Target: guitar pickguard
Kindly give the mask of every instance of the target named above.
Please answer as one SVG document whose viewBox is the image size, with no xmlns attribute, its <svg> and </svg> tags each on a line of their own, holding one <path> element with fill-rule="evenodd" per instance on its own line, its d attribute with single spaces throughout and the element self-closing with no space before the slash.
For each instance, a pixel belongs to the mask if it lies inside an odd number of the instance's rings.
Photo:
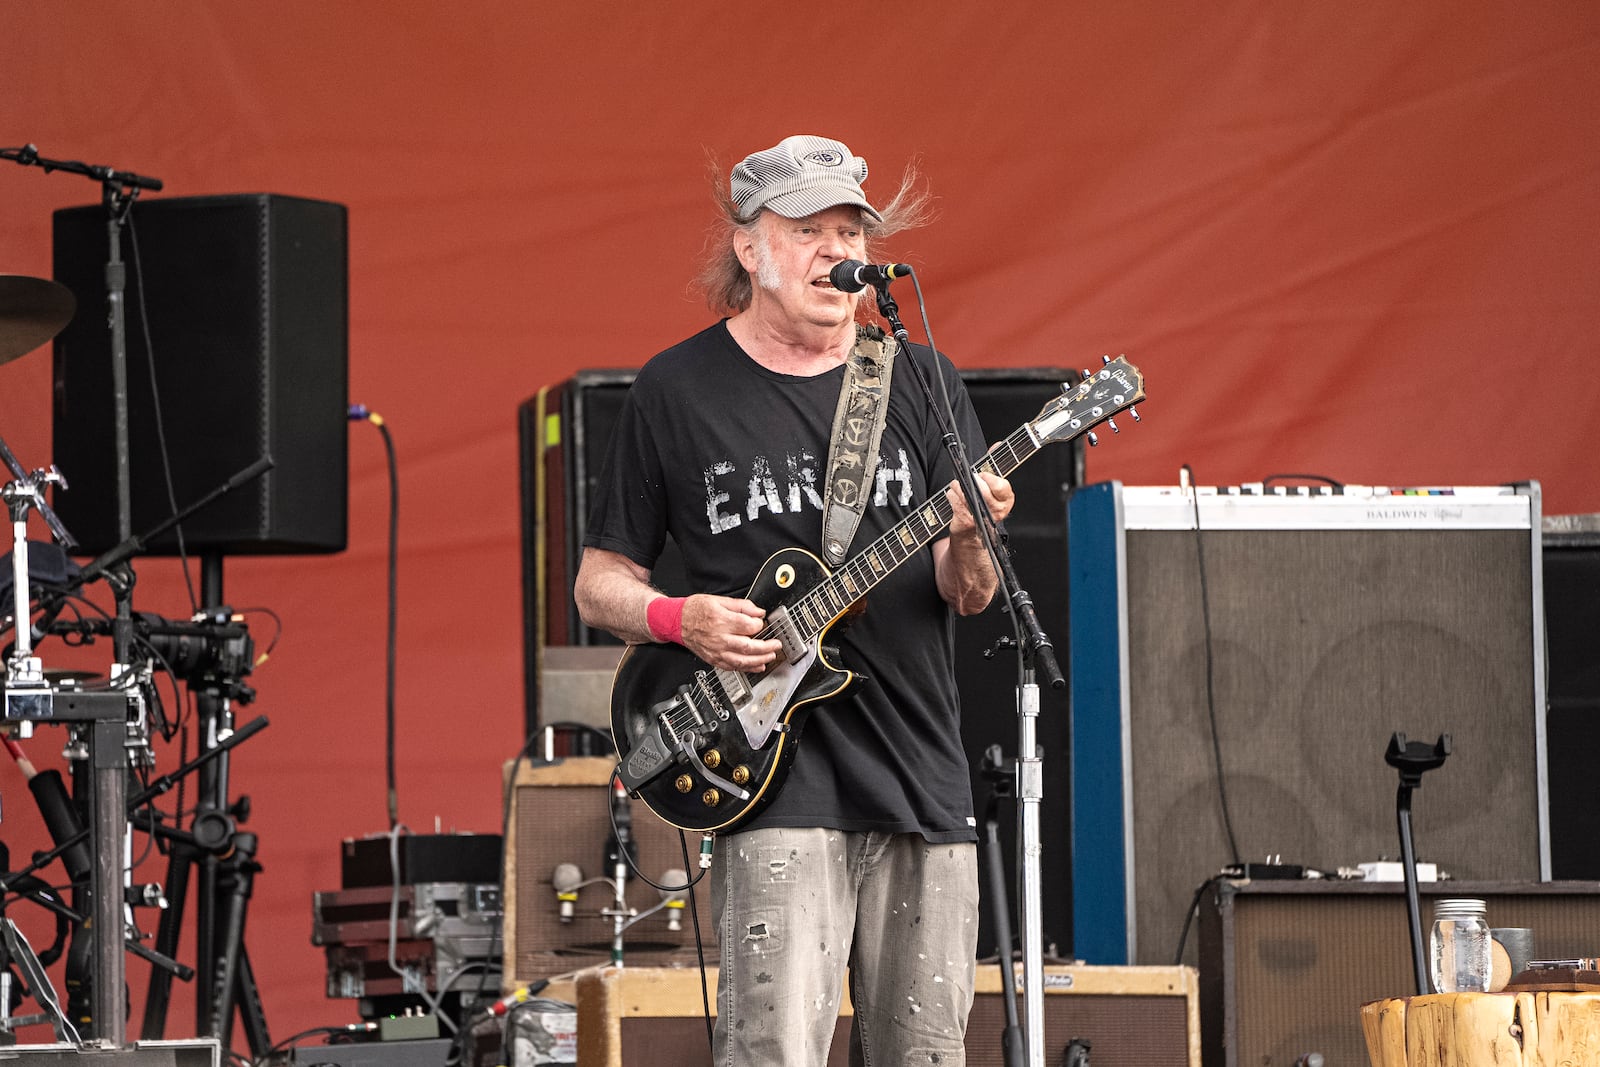
<svg viewBox="0 0 1600 1067">
<path fill-rule="evenodd" d="M 813 644 L 798 661 L 778 664 L 753 689 L 753 699 L 739 710 L 736 716 L 744 731 L 746 741 L 752 749 L 762 749 L 815 660 L 818 652 Z"/>
</svg>

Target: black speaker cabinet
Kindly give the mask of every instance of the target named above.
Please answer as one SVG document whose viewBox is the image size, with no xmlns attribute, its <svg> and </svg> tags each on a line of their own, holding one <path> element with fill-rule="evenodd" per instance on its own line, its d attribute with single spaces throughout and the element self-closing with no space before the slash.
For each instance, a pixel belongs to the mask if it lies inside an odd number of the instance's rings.
<svg viewBox="0 0 1600 1067">
<path fill-rule="evenodd" d="M 579 756 L 552 762 L 518 763 L 515 778 L 507 783 L 511 804 L 505 851 L 505 897 L 503 982 L 507 989 L 610 961 L 614 927 L 601 913 L 615 900 L 610 876 L 604 857 L 611 830 L 607 790 L 615 759 Z M 668 926 L 674 910 L 662 909 L 624 931 L 625 966 L 696 965 L 694 921 L 687 909 L 678 913 L 680 930 Z M 666 885 L 665 872 L 685 868 L 679 833 L 635 803 L 630 811 L 639 867 L 655 882 Z M 553 882 L 555 868 L 566 862 L 578 867 L 586 883 L 579 889 L 570 921 L 563 921 Z M 715 963 L 718 943 L 711 921 L 709 885 L 703 882 L 694 892 L 707 959 Z M 641 913 L 661 903 L 661 893 L 634 877 L 626 887 L 627 903 Z M 697 874 L 699 839 L 688 840 L 690 870 Z"/>
<path fill-rule="evenodd" d="M 268 194 L 137 200 L 122 236 L 121 256 L 127 266 L 126 315 L 131 533 L 143 534 L 265 456 L 274 467 L 183 521 L 182 532 L 188 551 L 233 554 L 323 553 L 343 550 L 347 537 L 347 284 L 346 209 L 339 204 Z M 54 342 L 54 460 L 71 487 L 55 496 L 55 508 L 86 554 L 97 554 L 119 543 L 111 340 L 106 321 L 108 237 L 104 207 L 63 208 L 54 214 L 54 273 L 78 298 L 78 315 Z M 148 542 L 151 554 L 175 554 L 179 542 L 170 530 Z M 169 494 L 163 463 L 162 431 L 173 484 Z"/>
<path fill-rule="evenodd" d="M 1395 731 L 1428 743 L 1448 732 L 1455 749 L 1443 767 L 1427 773 L 1413 800 L 1418 855 L 1460 879 L 1531 881 L 1549 877 L 1544 731 L 1544 650 L 1537 486 L 1404 491 L 1350 487 L 1339 493 L 1200 492 L 1106 483 L 1075 492 L 1069 506 L 1072 625 L 1075 950 L 1092 963 L 1173 961 L 1195 889 L 1231 862 L 1269 859 L 1329 871 L 1397 855 L 1396 772 L 1384 763 L 1385 748 Z"/>
<path fill-rule="evenodd" d="M 1210 886 L 1200 902 L 1199 923 L 1202 1042 L 1206 1067 L 1287 1067 L 1308 1053 L 1321 1053 L 1328 1066 L 1367 1063 L 1359 1009 L 1364 1002 L 1416 993 L 1404 895 L 1401 883 L 1222 881 Z M 1593 955 L 1600 931 L 1600 884 L 1589 882 L 1505 883 L 1424 883 L 1420 888 L 1425 935 L 1434 897 L 1470 896 L 1485 899 L 1490 927 L 1525 927 L 1533 930 L 1535 958 L 1556 959 Z M 1418 792 L 1419 802 L 1431 783 Z"/>
<path fill-rule="evenodd" d="M 581 553 L 582 534 L 612 432 L 635 371 L 593 369 L 540 392 L 520 407 L 527 728 L 530 734 L 541 724 L 572 717 L 564 707 L 538 709 L 537 694 L 551 690 L 545 681 L 547 648 L 615 643 L 611 636 L 588 627 L 579 619 L 570 593 Z M 1067 628 L 1065 541 L 1061 515 L 1067 492 L 1082 482 L 1083 445 L 1075 442 L 1046 448 L 1012 474 L 1018 501 L 1006 524 L 1015 567 L 1057 649 L 1065 649 Z M 980 819 L 988 787 L 976 773 L 986 747 L 998 743 L 1009 756 L 1016 753 L 1015 676 L 1013 655 L 983 656 L 1000 638 L 1014 631 L 998 602 L 983 614 L 962 620 L 956 628 L 957 679 L 963 707 L 963 738 L 972 766 Z M 1052 778 L 1041 808 L 1041 824 L 1054 833 L 1042 859 L 1042 892 L 1046 942 L 1065 947 L 1071 943 L 1071 859 L 1064 830 L 1070 823 L 1070 796 L 1065 781 L 1069 731 L 1066 692 L 1042 692 L 1038 734 Z M 1030 419 L 1078 375 L 1065 368 L 966 369 L 961 375 L 988 440 L 999 441 Z M 690 593 L 676 546 L 670 541 L 653 577 L 659 587 L 678 595 Z M 1000 817 L 1005 854 L 1014 852 L 1014 816 L 1008 800 Z M 980 950 L 987 955 L 994 946 L 987 909 L 979 933 Z M 1009 863 L 1006 873 L 1015 902 L 1014 874 Z"/>
<path fill-rule="evenodd" d="M 1600 777 L 1593 773 L 1593 756 L 1600 751 L 1600 657 L 1595 656 L 1595 635 L 1600 633 L 1600 515 L 1546 517 L 1543 541 L 1543 580 L 1548 639 L 1549 673 L 1548 733 L 1552 877 L 1560 879 L 1600 879 Z"/>
<path fill-rule="evenodd" d="M 1065 1062 L 1064 1051 L 1074 1037 L 1089 1042 L 1095 1067 L 1200 1067 L 1199 1016 L 1196 979 L 1192 968 L 1051 966 L 1044 973 L 1045 1043 L 1044 1062 L 1053 1066 Z M 696 969 L 638 968 L 596 968 L 577 977 L 579 1063 L 596 1067 L 648 1067 L 705 1062 L 707 1054 L 700 976 Z M 986 964 L 978 969 L 966 1038 L 966 1061 L 969 1067 L 999 1067 L 1004 1061 L 1001 1035 L 1006 1021 L 999 968 Z M 846 994 L 827 1063 L 832 1067 L 847 1065 L 852 1009 Z M 706 976 L 713 1010 L 716 1003 L 716 970 Z M 1019 1013 L 1024 1008 L 1019 978 Z"/>
</svg>

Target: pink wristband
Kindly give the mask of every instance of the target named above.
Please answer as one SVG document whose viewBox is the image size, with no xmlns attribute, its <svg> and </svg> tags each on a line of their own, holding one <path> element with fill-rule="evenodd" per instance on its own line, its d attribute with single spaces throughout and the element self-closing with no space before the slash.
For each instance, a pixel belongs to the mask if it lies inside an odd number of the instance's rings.
<svg viewBox="0 0 1600 1067">
<path fill-rule="evenodd" d="M 652 636 L 656 641 L 682 644 L 682 617 L 687 598 L 662 596 L 651 601 L 647 607 L 647 626 Z"/>
</svg>

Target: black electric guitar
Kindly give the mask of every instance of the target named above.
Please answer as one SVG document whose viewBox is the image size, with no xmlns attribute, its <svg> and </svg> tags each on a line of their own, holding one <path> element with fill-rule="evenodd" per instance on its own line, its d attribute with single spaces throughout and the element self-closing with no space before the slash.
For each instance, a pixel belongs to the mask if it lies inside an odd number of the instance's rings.
<svg viewBox="0 0 1600 1067">
<path fill-rule="evenodd" d="M 678 644 L 631 645 L 620 660 L 611 693 L 611 728 L 622 758 L 618 773 L 627 790 L 667 823 L 692 831 L 731 831 L 775 799 L 795 753 L 803 723 L 817 704 L 848 692 L 858 676 L 829 664 L 821 641 L 834 622 L 887 575 L 938 536 L 952 520 L 952 507 L 941 491 L 833 573 L 811 552 L 794 547 L 777 552 L 764 563 L 746 596 L 768 613 L 760 638 L 777 638 L 783 646 L 776 661 L 760 672 L 745 673 L 712 667 Z M 973 469 L 1007 476 L 1045 444 L 1072 440 L 1096 426 L 1145 399 L 1142 374 L 1121 356 L 1044 405 L 1039 414 L 991 449 Z"/>
</svg>

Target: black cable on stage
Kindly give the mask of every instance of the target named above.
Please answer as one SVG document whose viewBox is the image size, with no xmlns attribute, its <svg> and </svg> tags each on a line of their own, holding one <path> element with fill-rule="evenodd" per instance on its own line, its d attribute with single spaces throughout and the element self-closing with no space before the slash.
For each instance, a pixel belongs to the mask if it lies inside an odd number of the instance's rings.
<svg viewBox="0 0 1600 1067">
<path fill-rule="evenodd" d="M 396 762 L 396 714 L 397 604 L 399 480 L 396 454 L 392 436 L 382 416 L 360 404 L 351 406 L 348 415 L 351 421 L 368 421 L 379 430 L 385 449 L 388 474 L 390 503 L 388 534 L 385 721 L 386 725 L 385 751 L 388 824 L 392 833 L 399 825 Z"/>
<path fill-rule="evenodd" d="M 1206 697 L 1216 780 L 1222 817 L 1232 863 L 1238 866 L 1241 860 L 1232 822 L 1221 752 L 1215 697 L 1214 643 L 1199 505 L 1198 484 L 1194 481 L 1192 468 L 1185 463 L 1182 468 L 1189 482 L 1193 509 L 1198 575 L 1205 648 Z"/>
<path fill-rule="evenodd" d="M 146 355 L 146 361 L 152 398 L 152 412 L 168 501 L 172 514 L 176 515 L 179 511 L 167 442 L 155 366 L 155 358 L 145 297 L 145 280 L 131 203 L 125 225 L 130 238 L 133 261 L 133 271 L 137 286 L 139 314 Z M 189 563 L 181 522 L 173 526 L 180 565 L 190 603 L 192 613 L 198 613 L 199 606 L 189 569 Z"/>
<path fill-rule="evenodd" d="M 1174 956 L 1174 966 L 1181 966 L 1188 936 L 1194 916 L 1205 892 L 1220 879 L 1214 876 L 1202 883 L 1196 890 L 1191 898 Z"/>
</svg>

